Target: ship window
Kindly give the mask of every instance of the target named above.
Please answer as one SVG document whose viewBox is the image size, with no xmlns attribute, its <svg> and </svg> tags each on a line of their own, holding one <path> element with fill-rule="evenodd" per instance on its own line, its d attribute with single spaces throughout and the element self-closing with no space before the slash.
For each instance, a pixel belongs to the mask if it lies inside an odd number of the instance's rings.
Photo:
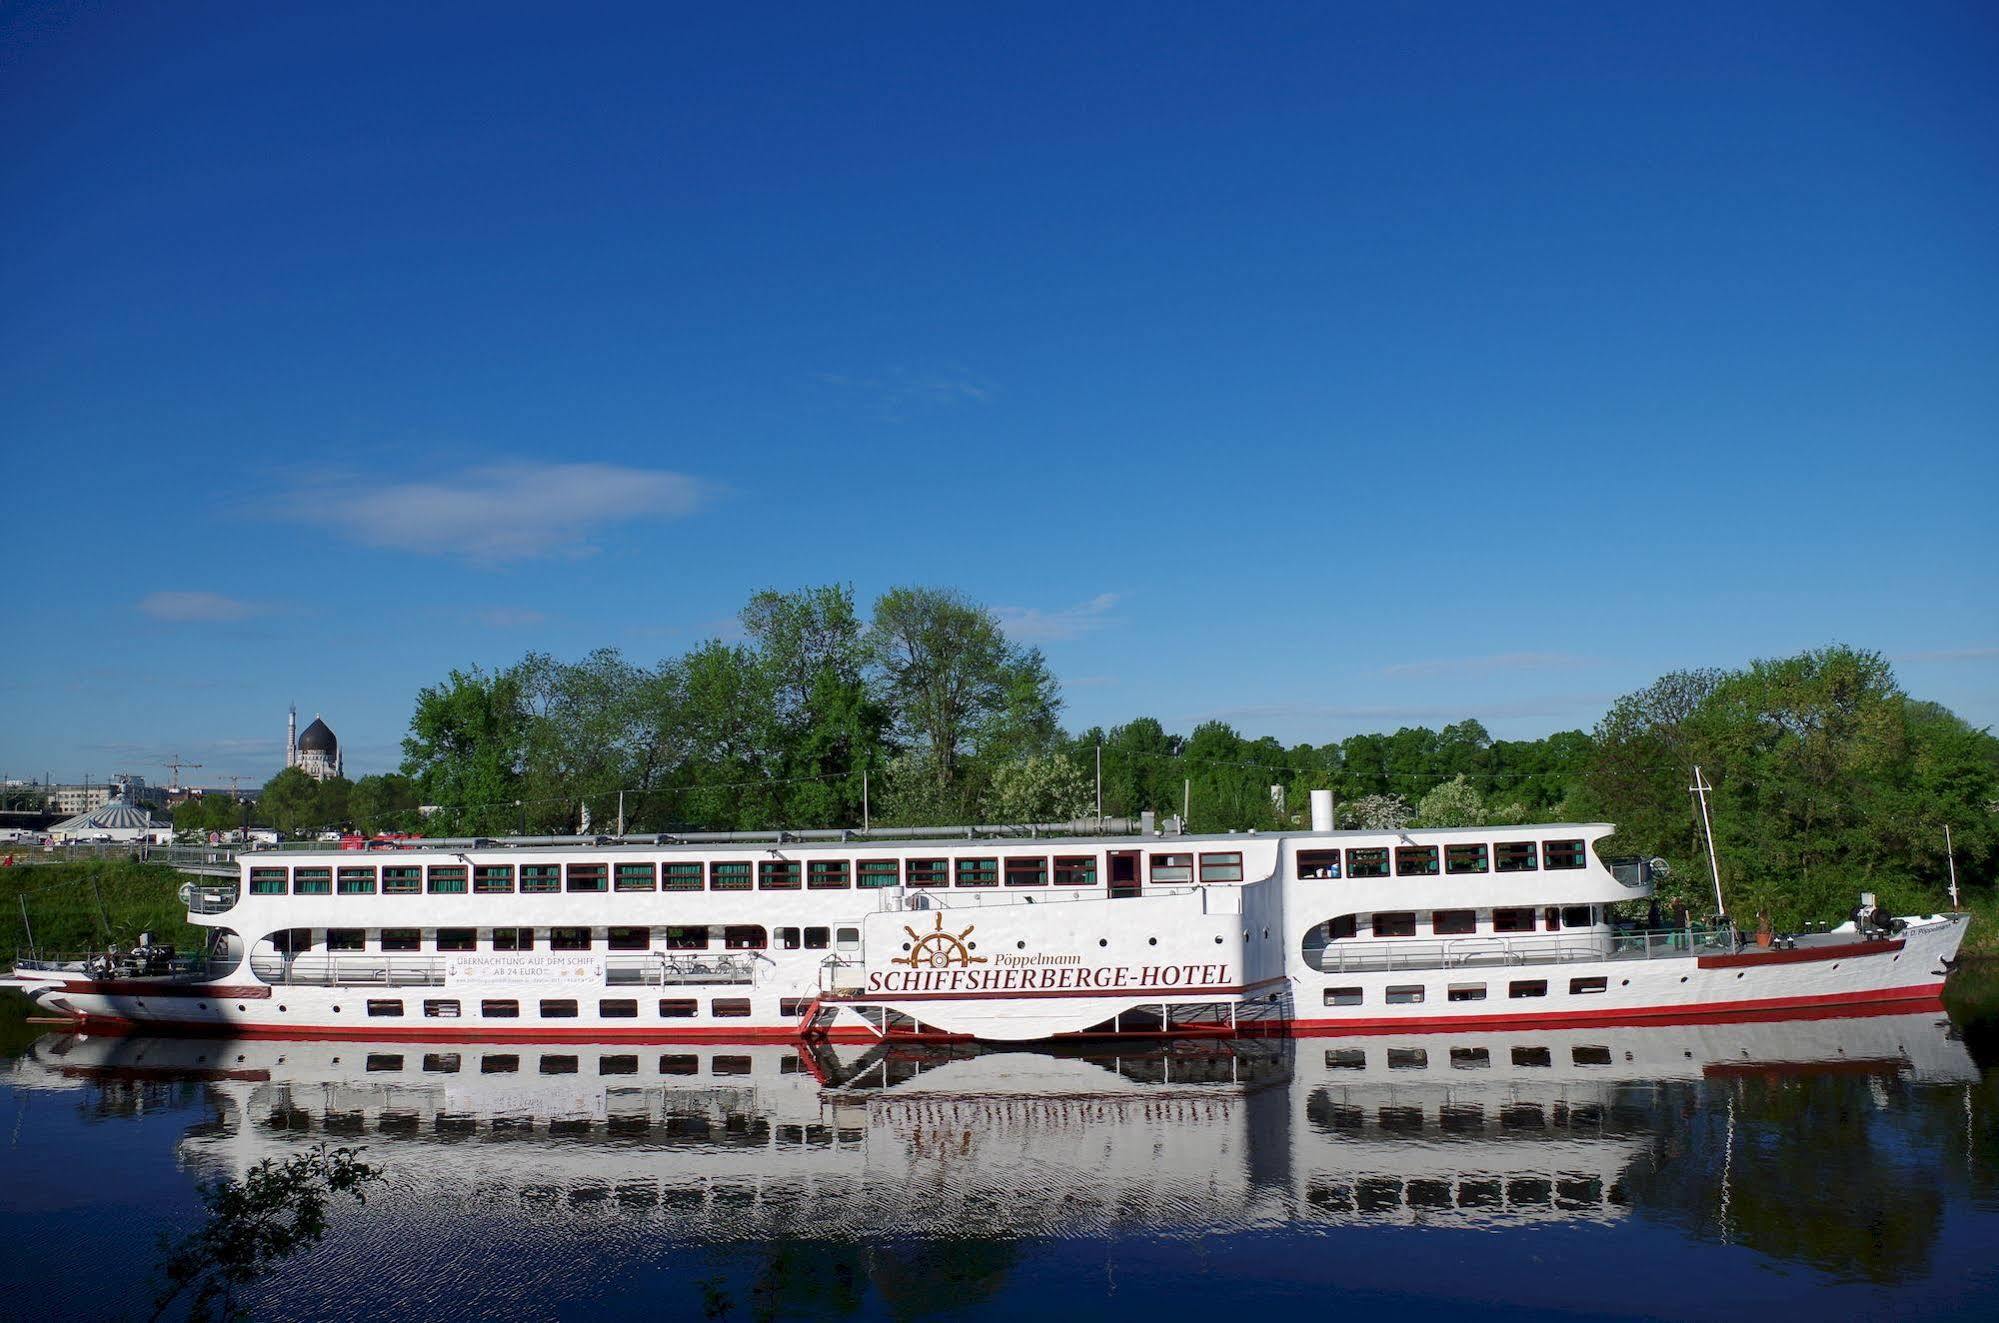
<svg viewBox="0 0 1999 1323">
<path fill-rule="evenodd" d="M 1007 887 L 1044 886 L 1048 880 L 1048 860 L 1044 857 L 1008 857 L 1004 862 L 1004 880 Z"/>
<path fill-rule="evenodd" d="M 530 951 L 534 949 L 535 931 L 532 927 L 509 927 L 492 929 L 492 950 L 497 951 Z"/>
<path fill-rule="evenodd" d="M 633 862 L 621 861 L 616 864 L 614 887 L 617 892 L 650 892 L 657 889 L 656 866 L 650 862 Z"/>
<path fill-rule="evenodd" d="M 814 860 L 809 861 L 807 868 L 807 888 L 813 890 L 849 889 L 849 862 L 845 860 Z"/>
<path fill-rule="evenodd" d="M 1149 859 L 1149 880 L 1155 884 L 1187 884 L 1193 881 L 1194 855 L 1182 853 L 1153 853 Z"/>
<path fill-rule="evenodd" d="M 371 1017 L 400 1017 L 404 1014 L 403 1002 L 399 999 L 369 999 L 366 1004 L 367 1014 Z"/>
<path fill-rule="evenodd" d="M 287 893 L 288 874 L 285 868 L 265 868 L 251 868 L 249 890 L 251 895 L 283 895 Z"/>
<path fill-rule="evenodd" d="M 293 894 L 304 895 L 326 895 L 331 893 L 331 870 L 327 868 L 306 868 L 302 867 L 295 870 L 293 876 Z"/>
<path fill-rule="evenodd" d="M 462 1063 L 460 1053 L 430 1053 L 423 1056 L 421 1069 L 425 1072 L 434 1073 L 459 1073 Z"/>
<path fill-rule="evenodd" d="M 1392 1070 L 1403 1069 L 1427 1069 L 1428 1061 L 1426 1048 L 1389 1048 L 1386 1055 L 1388 1068 Z"/>
<path fill-rule="evenodd" d="M 339 895 L 371 895 L 377 892 L 377 870 L 373 867 L 342 867 L 337 870 L 336 890 Z"/>
<path fill-rule="evenodd" d="M 746 998 L 719 998 L 711 1000 L 711 1015 L 716 1018 L 745 1018 L 751 1015 L 751 1001 Z"/>
<path fill-rule="evenodd" d="M 487 1054 L 481 1056 L 481 1073 L 514 1073 L 518 1071 L 520 1058 L 517 1054 Z"/>
<path fill-rule="evenodd" d="M 810 1000 L 803 998 L 781 998 L 779 1005 L 779 1012 L 782 1017 L 789 1018 L 796 1018 L 802 1015 Z"/>
<path fill-rule="evenodd" d="M 621 1054 L 601 1057 L 599 1061 L 599 1075 L 636 1075 L 638 1071 L 638 1059 L 636 1054 Z M 641 1131 L 648 1124 L 648 1120 L 644 1115 L 629 1119 L 636 1121 L 638 1127 Z"/>
<path fill-rule="evenodd" d="M 758 862 L 758 890 L 800 890 L 801 868 L 799 860 L 767 859 Z"/>
<path fill-rule="evenodd" d="M 1204 883 L 1234 883 L 1243 881 L 1243 863 L 1241 852 L 1202 853 L 1199 858 L 1200 880 Z"/>
<path fill-rule="evenodd" d="M 434 894 L 466 894 L 468 869 L 460 864 L 447 866 L 432 866 L 429 870 L 429 893 Z"/>
<path fill-rule="evenodd" d="M 768 944 L 765 928 L 759 925 L 731 925 L 724 928 L 724 947 L 729 950 L 765 949 Z"/>
<path fill-rule="evenodd" d="M 1334 941 L 1356 937 L 1358 930 L 1358 915 L 1349 914 L 1336 917 L 1326 924 L 1328 939 Z"/>
<path fill-rule="evenodd" d="M 1571 870 L 1582 869 L 1585 865 L 1584 841 L 1579 840 L 1549 841 L 1543 844 L 1543 867 L 1550 870 Z"/>
<path fill-rule="evenodd" d="M 1354 879 L 1388 877 L 1390 872 L 1389 853 L 1386 847 L 1351 848 L 1345 852 L 1347 877 Z"/>
<path fill-rule="evenodd" d="M 488 1018 L 518 1018 L 520 1014 L 520 1006 L 518 1000 L 510 999 L 487 999 L 481 1001 L 481 1016 Z"/>
<path fill-rule="evenodd" d="M 659 1073 L 664 1076 L 690 1076 L 698 1074 L 699 1066 L 699 1057 L 694 1054 L 667 1054 L 660 1058 Z"/>
<path fill-rule="evenodd" d="M 472 951 L 477 949 L 476 930 L 471 928 L 441 928 L 436 931 L 436 950 L 441 951 Z"/>
<path fill-rule="evenodd" d="M 899 860 L 891 859 L 863 860 L 857 864 L 857 885 L 862 888 L 892 887 L 898 885 L 900 880 Z"/>
<path fill-rule="evenodd" d="M 1482 983 L 1472 984 L 1450 984 L 1447 993 L 1447 1000 L 1453 1002 L 1481 1001 L 1486 999 L 1487 992 L 1486 985 Z"/>
<path fill-rule="evenodd" d="M 664 944 L 666 949 L 672 951 L 695 950 L 706 950 L 709 945 L 709 929 L 705 926 L 670 926 L 664 929 Z"/>
<path fill-rule="evenodd" d="M 1562 909 L 1562 921 L 1564 926 L 1571 929 L 1592 927 L 1593 916 L 1592 908 L 1588 906 L 1569 906 Z"/>
<path fill-rule="evenodd" d="M 559 864 L 522 864 L 520 870 L 521 878 L 520 889 L 523 894 L 546 894 L 560 892 Z"/>
<path fill-rule="evenodd" d="M 784 926 L 773 929 L 775 943 L 778 949 L 787 950 L 801 949 L 802 943 L 802 933 L 799 927 Z"/>
<path fill-rule="evenodd" d="M 553 951 L 586 951 L 592 948 L 592 932 L 590 928 L 576 927 L 550 928 L 549 949 Z"/>
<path fill-rule="evenodd" d="M 658 1013 L 661 1018 L 695 1018 L 698 1013 L 698 1001 L 690 998 L 660 999 L 658 1006 Z"/>
<path fill-rule="evenodd" d="M 331 951 L 362 951 L 366 950 L 365 929 L 328 929 L 326 936 L 326 950 Z"/>
<path fill-rule="evenodd" d="M 1547 996 L 1547 980 L 1517 980 L 1509 983 L 1509 997 L 1515 999 L 1538 998 Z"/>
<path fill-rule="evenodd" d="M 579 1058 L 572 1054 L 543 1054 L 539 1059 L 538 1065 L 539 1073 L 545 1075 L 565 1075 L 578 1073 Z"/>
<path fill-rule="evenodd" d="M 365 1056 L 365 1071 L 370 1072 L 400 1072 L 404 1065 L 404 1058 L 401 1054 L 370 1053 Z"/>
<path fill-rule="evenodd" d="M 1533 871 L 1536 866 L 1536 842 L 1502 842 L 1495 845 L 1496 871 L 1503 873 Z"/>
<path fill-rule="evenodd" d="M 857 927 L 841 927 L 836 930 L 835 939 L 836 949 L 844 951 L 858 950 L 861 944 L 860 931 Z"/>
<path fill-rule="evenodd" d="M 1437 874 L 1439 865 L 1439 851 L 1437 845 L 1399 846 L 1395 848 L 1395 871 L 1398 876 L 1432 876 Z"/>
<path fill-rule="evenodd" d="M 599 1015 L 603 1018 L 637 1018 L 638 1012 L 636 999 L 604 999 L 599 1001 Z"/>
<path fill-rule="evenodd" d="M 716 891 L 747 891 L 752 889 L 751 863 L 745 860 L 737 861 L 717 861 L 710 865 L 710 889 Z"/>
<path fill-rule="evenodd" d="M 1470 910 L 1433 911 L 1432 920 L 1433 932 L 1438 935 L 1461 935 L 1474 933 L 1476 929 L 1476 911 Z"/>
<path fill-rule="evenodd" d="M 824 950 L 830 947 L 830 929 L 826 927 L 805 927 L 804 932 L 804 945 L 807 950 Z"/>
<path fill-rule="evenodd" d="M 578 1002 L 574 999 L 541 999 L 539 1003 L 539 1015 L 543 1018 L 576 1018 L 578 1014 Z"/>
<path fill-rule="evenodd" d="M 1607 989 L 1607 978 L 1602 976 L 1571 978 L 1569 986 L 1570 995 L 1583 995 L 1604 993 Z"/>
<path fill-rule="evenodd" d="M 1097 864 L 1096 855 L 1080 856 L 1056 856 L 1053 861 L 1053 884 L 1059 886 L 1095 886 L 1097 881 Z"/>
<path fill-rule="evenodd" d="M 566 877 L 567 891 L 573 893 L 591 893 L 604 892 L 607 888 L 607 866 L 602 863 L 569 863 L 567 867 Z"/>
<path fill-rule="evenodd" d="M 1451 1067 L 1455 1069 L 1490 1069 L 1490 1049 L 1482 1047 L 1451 1047 L 1449 1054 Z"/>
<path fill-rule="evenodd" d="M 1608 1066 L 1613 1064 L 1611 1050 L 1605 1046 L 1574 1046 L 1572 1050 L 1572 1064 L 1579 1066 Z"/>
<path fill-rule="evenodd" d="M 948 861 L 941 859 L 910 859 L 907 865 L 907 885 L 911 887 L 940 887 L 948 884 Z"/>
<path fill-rule="evenodd" d="M 1327 987 L 1323 993 L 1323 1004 L 1327 1006 L 1353 1006 L 1362 1004 L 1362 989 L 1358 987 Z"/>
<path fill-rule="evenodd" d="M 710 1066 L 711 1074 L 717 1076 L 737 1076 L 750 1075 L 752 1068 L 751 1057 L 740 1055 L 718 1055 L 712 1059 Z"/>
<path fill-rule="evenodd" d="M 1483 874 L 1489 870 L 1488 847 L 1483 843 L 1470 844 L 1450 844 L 1445 849 L 1445 871 L 1450 874 Z"/>
<path fill-rule="evenodd" d="M 961 887 L 992 887 L 998 884 L 998 862 L 996 858 L 961 858 L 956 861 L 956 886 Z"/>
<path fill-rule="evenodd" d="M 1353 1048 L 1325 1050 L 1325 1068 L 1330 1069 L 1364 1069 L 1366 1065 L 1365 1049 Z"/>
<path fill-rule="evenodd" d="M 426 999 L 423 1004 L 425 1018 L 460 1018 L 461 1003 L 456 999 Z"/>
<path fill-rule="evenodd" d="M 1373 935 L 1378 938 L 1405 937 L 1414 936 L 1416 929 L 1416 917 L 1414 912 L 1375 913 L 1372 918 L 1372 927 Z"/>
<path fill-rule="evenodd" d="M 1297 874 L 1302 879 L 1338 879 L 1341 875 L 1340 851 L 1334 849 L 1301 850 L 1297 856 Z"/>
<path fill-rule="evenodd" d="M 664 866 L 664 890 L 671 892 L 697 892 L 703 890 L 703 865 L 698 861 L 668 861 Z"/>
<path fill-rule="evenodd" d="M 645 951 L 650 949 L 650 929 L 643 927 L 616 927 L 607 930 L 607 949 L 614 951 Z"/>
<path fill-rule="evenodd" d="M 384 895 L 417 894 L 421 892 L 421 867 L 411 866 L 385 866 L 382 870 L 382 891 Z"/>
<path fill-rule="evenodd" d="M 478 865 L 473 868 L 473 894 L 509 894 L 513 892 L 515 884 L 513 865 Z"/>
<path fill-rule="evenodd" d="M 1494 931 L 1498 933 L 1520 933 L 1533 932 L 1535 928 L 1535 912 L 1532 908 L 1516 907 L 1514 908 L 1494 908 L 1493 913 L 1493 921 Z"/>
<path fill-rule="evenodd" d="M 381 950 L 385 952 L 407 952 L 421 950 L 421 930 L 409 928 L 396 929 L 383 929 L 381 935 Z"/>
<path fill-rule="evenodd" d="M 1544 910 L 1544 921 L 1546 930 L 1552 932 L 1559 931 L 1562 925 L 1561 921 L 1562 911 L 1560 907 L 1550 906 Z"/>
<path fill-rule="evenodd" d="M 1553 1064 L 1550 1049 L 1543 1047 L 1514 1047 L 1511 1051 L 1511 1060 L 1514 1067 L 1531 1068 L 1549 1068 Z"/>
<path fill-rule="evenodd" d="M 1397 985 L 1386 988 L 1385 999 L 1388 1004 L 1418 1004 L 1424 1001 L 1424 985 Z"/>
</svg>

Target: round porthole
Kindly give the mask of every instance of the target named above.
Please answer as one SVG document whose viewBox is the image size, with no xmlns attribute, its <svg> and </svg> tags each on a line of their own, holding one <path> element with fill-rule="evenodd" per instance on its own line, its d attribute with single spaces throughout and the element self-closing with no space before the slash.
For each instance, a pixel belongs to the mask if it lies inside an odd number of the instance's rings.
<svg viewBox="0 0 1999 1323">
<path fill-rule="evenodd" d="M 239 1054 L 236 1060 L 239 1064 L 244 1062 L 246 1058 L 243 1054 Z"/>
<path fill-rule="evenodd" d="M 1744 977 L 1744 972 L 1738 972 L 1736 976 L 1739 980 Z"/>
<path fill-rule="evenodd" d="M 967 944 L 968 950 L 974 950 L 978 949 L 976 941 Z"/>
<path fill-rule="evenodd" d="M 203 1002 L 197 1004 L 197 1009 L 204 1010 L 208 1009 L 207 1003 Z"/>
<path fill-rule="evenodd" d="M 332 1012 L 336 1014 L 340 1012 L 341 1008 L 338 1004 L 331 1007 Z"/>
<path fill-rule="evenodd" d="M 1107 939 L 1100 938 L 1099 943 L 1100 948 L 1109 946 Z"/>
<path fill-rule="evenodd" d="M 1215 944 L 1219 945 L 1224 943 L 1224 939 L 1221 935 L 1217 935 L 1214 939 Z"/>
<path fill-rule="evenodd" d="M 1688 981 L 1687 976 L 1681 976 L 1679 981 L 1684 984 Z"/>
<path fill-rule="evenodd" d="M 906 942 L 901 945 L 901 950 L 907 951 L 911 949 L 911 943 Z"/>
<path fill-rule="evenodd" d="M 1158 944 L 1156 936 L 1148 939 L 1148 945 L 1155 946 Z"/>
<path fill-rule="evenodd" d="M 282 1013 L 286 1011 L 287 1007 L 281 1003 L 277 1009 Z"/>
<path fill-rule="evenodd" d="M 246 1012 L 247 1009 L 245 1005 L 239 1003 L 237 1007 L 239 1012 Z"/>
<path fill-rule="evenodd" d="M 1620 986 L 1629 986 L 1629 979 L 1624 979 L 1620 981 Z"/>
<path fill-rule="evenodd" d="M 1025 950 L 1025 941 L 1016 941 L 1016 950 Z"/>
</svg>

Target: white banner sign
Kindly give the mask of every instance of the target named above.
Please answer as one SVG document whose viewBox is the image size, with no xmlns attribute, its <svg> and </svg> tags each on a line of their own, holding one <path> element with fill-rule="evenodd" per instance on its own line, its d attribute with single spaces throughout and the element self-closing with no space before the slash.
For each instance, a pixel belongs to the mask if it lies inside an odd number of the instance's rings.
<svg viewBox="0 0 1999 1323">
<path fill-rule="evenodd" d="M 451 953 L 445 956 L 446 984 L 475 983 L 492 986 L 590 984 L 601 986 L 605 983 L 606 962 L 603 956 L 586 952 L 501 952 Z"/>
</svg>

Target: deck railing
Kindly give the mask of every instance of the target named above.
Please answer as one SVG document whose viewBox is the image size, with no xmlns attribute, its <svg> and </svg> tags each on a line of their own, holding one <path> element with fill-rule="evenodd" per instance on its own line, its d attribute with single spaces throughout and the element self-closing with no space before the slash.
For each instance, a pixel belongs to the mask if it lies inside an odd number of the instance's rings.
<svg viewBox="0 0 1999 1323">
<path fill-rule="evenodd" d="M 251 957 L 251 972 L 263 983 L 280 986 L 441 986 L 447 983 L 448 955 L 389 953 L 291 956 L 267 952 Z M 658 986 L 746 984 L 754 981 L 754 963 L 740 956 L 673 956 L 658 952 L 607 958 L 604 986 Z"/>
<path fill-rule="evenodd" d="M 1595 932 L 1566 935 L 1480 935 L 1439 940 L 1391 939 L 1333 941 L 1318 954 L 1318 968 L 1327 973 L 1575 963 L 1614 960 L 1667 958 L 1727 952 L 1732 949 L 1732 933 L 1702 929 L 1673 929 L 1637 932 Z"/>
</svg>

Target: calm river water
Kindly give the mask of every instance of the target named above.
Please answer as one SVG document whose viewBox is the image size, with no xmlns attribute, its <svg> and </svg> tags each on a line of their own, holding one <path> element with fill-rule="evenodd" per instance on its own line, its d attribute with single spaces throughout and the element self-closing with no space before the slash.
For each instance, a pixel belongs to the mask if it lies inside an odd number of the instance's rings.
<svg viewBox="0 0 1999 1323">
<path fill-rule="evenodd" d="M 1675 1317 L 1999 1317 L 1999 1020 L 1964 1008 L 1944 1014 L 1711 1027 L 1101 1046 L 1057 1052 L 902 1049 L 812 1057 L 781 1047 L 240 1042 L 44 1035 L 0 1062 L 6 1158 L 0 1201 L 0 1280 L 13 1317 L 98 1320 L 147 1316 L 160 1233 L 187 1229 L 198 1208 L 194 1183 L 325 1143 L 362 1145 L 387 1178 L 364 1207 L 339 1209 L 325 1242 L 254 1293 L 256 1318 L 1172 1318 L 1277 1309 L 1290 1316 L 1500 1317 L 1551 1314 Z"/>
</svg>

